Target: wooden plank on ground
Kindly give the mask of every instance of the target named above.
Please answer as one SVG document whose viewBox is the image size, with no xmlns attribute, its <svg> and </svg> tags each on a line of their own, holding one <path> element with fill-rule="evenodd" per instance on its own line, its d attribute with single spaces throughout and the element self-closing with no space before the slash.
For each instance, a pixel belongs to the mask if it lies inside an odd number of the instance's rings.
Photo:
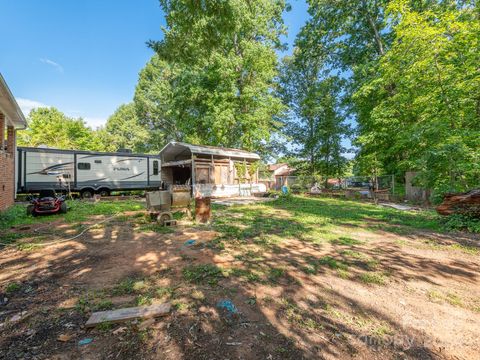
<svg viewBox="0 0 480 360">
<path fill-rule="evenodd" d="M 114 323 L 126 321 L 131 320 L 138 318 L 152 318 L 166 315 L 170 312 L 171 308 L 170 302 L 156 305 L 126 308 L 116 310 L 108 311 L 102 311 L 93 313 L 90 317 L 86 323 L 86 327 L 93 327 L 101 323 L 106 322 Z"/>
</svg>

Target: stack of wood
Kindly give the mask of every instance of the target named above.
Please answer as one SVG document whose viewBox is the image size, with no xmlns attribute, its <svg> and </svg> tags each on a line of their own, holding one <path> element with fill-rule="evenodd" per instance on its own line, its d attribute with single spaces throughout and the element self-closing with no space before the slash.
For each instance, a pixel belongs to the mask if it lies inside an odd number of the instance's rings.
<svg viewBox="0 0 480 360">
<path fill-rule="evenodd" d="M 468 215 L 474 217 L 480 217 L 480 189 L 476 189 L 465 193 L 446 194 L 442 203 L 436 209 L 438 213 L 442 215 L 463 214 Z"/>
</svg>

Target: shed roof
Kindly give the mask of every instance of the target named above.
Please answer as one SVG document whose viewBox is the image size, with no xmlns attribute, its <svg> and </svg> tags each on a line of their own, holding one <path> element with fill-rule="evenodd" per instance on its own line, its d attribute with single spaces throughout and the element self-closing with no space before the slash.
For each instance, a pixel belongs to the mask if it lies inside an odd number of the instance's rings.
<svg viewBox="0 0 480 360">
<path fill-rule="evenodd" d="M 269 166 L 269 170 L 271 171 L 274 171 L 283 166 L 288 166 L 288 164 L 286 163 L 278 163 L 274 164 L 270 164 Z"/>
<path fill-rule="evenodd" d="M 26 128 L 27 124 L 25 117 L 17 103 L 13 95 L 7 85 L 2 75 L 0 73 L 0 110 L 5 116 L 7 124 L 13 126 L 18 129 L 22 129 Z"/>
<path fill-rule="evenodd" d="M 160 152 L 163 158 L 166 156 L 173 158 L 176 158 L 176 156 L 189 151 L 192 154 L 200 154 L 221 156 L 242 159 L 260 160 L 260 157 L 258 154 L 239 149 L 228 148 L 212 146 L 202 145 L 196 145 L 180 142 L 169 142 Z"/>
</svg>

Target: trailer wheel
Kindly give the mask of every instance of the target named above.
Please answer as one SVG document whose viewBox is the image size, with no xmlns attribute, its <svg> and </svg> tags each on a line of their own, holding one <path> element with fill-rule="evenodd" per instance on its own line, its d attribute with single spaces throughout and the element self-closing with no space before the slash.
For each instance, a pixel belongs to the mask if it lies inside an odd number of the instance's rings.
<svg viewBox="0 0 480 360">
<path fill-rule="evenodd" d="M 99 191 L 99 195 L 102 197 L 106 197 L 110 196 L 110 190 L 108 189 L 102 189 Z"/>
<path fill-rule="evenodd" d="M 87 199 L 92 198 L 94 194 L 93 190 L 89 189 L 84 189 L 86 190 L 82 190 L 80 194 L 83 199 Z"/>
</svg>

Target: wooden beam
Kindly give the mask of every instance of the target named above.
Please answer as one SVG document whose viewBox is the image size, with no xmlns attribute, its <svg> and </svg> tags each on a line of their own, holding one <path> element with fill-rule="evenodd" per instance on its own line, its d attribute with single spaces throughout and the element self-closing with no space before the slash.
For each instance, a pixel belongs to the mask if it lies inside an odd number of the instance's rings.
<svg viewBox="0 0 480 360">
<path fill-rule="evenodd" d="M 170 303 L 163 303 L 163 304 L 147 306 L 136 307 L 126 308 L 116 310 L 108 311 L 102 311 L 93 313 L 88 320 L 85 325 L 87 327 L 93 327 L 97 325 L 105 322 L 114 323 L 122 322 L 132 320 L 138 318 L 153 318 L 166 315 L 170 312 L 171 308 Z"/>
<path fill-rule="evenodd" d="M 185 160 L 173 161 L 162 163 L 162 167 L 178 166 L 183 165 L 191 164 L 192 160 L 191 159 L 187 159 Z"/>
</svg>

